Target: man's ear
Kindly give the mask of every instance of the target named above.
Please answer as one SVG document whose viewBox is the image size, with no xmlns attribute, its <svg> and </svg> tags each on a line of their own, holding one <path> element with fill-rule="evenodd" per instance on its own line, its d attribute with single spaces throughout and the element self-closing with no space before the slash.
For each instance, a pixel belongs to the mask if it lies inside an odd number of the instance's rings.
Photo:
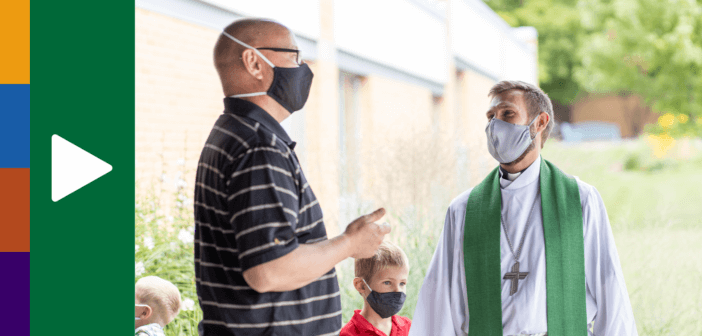
<svg viewBox="0 0 702 336">
<path fill-rule="evenodd" d="M 261 58 L 254 50 L 250 49 L 245 49 L 242 54 L 242 60 L 244 68 L 254 77 L 262 81 L 263 77 L 263 68 L 262 64 L 263 60 Z"/>
<path fill-rule="evenodd" d="M 135 317 L 137 317 L 141 319 L 141 320 L 145 320 L 149 318 L 152 315 L 153 311 L 151 307 L 147 305 L 137 305 L 139 304 L 135 305 Z"/>
<path fill-rule="evenodd" d="M 540 147 L 543 148 L 546 140 L 544 137 L 544 133 L 543 133 L 546 129 L 550 121 L 550 116 L 549 114 L 545 112 L 541 112 L 539 115 L 537 120 L 535 124 L 536 128 L 535 131 L 541 135 L 537 136 L 539 139 Z"/>
<path fill-rule="evenodd" d="M 537 133 L 542 131 L 545 130 L 550 121 L 550 116 L 549 114 L 545 112 L 541 112 L 536 123 L 537 128 L 536 131 Z"/>
</svg>

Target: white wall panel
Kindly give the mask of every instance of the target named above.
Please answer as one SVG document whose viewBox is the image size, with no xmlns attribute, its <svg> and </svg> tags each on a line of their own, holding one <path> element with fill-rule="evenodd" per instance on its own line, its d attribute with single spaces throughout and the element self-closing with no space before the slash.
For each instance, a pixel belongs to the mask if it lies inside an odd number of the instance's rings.
<svg viewBox="0 0 702 336">
<path fill-rule="evenodd" d="M 447 74 L 446 28 L 444 22 L 441 18 L 410 1 L 404 0 L 334 0 L 334 9 L 335 43 L 339 49 L 434 82 L 445 83 Z"/>
<path fill-rule="evenodd" d="M 448 18 L 445 13 L 446 3 L 438 3 L 428 0 L 334 0 L 334 46 L 340 51 L 335 56 L 341 69 L 363 75 L 368 72 L 390 74 L 392 78 L 413 82 L 430 87 L 435 94 L 440 94 L 448 76 L 447 61 L 454 58 L 458 69 L 468 68 L 495 79 L 519 79 L 532 83 L 538 82 L 536 54 L 522 38 L 481 0 L 450 0 Z M 136 6 L 152 10 L 212 28 L 219 29 L 238 17 L 264 17 L 279 21 L 292 29 L 298 36 L 298 42 L 306 59 L 313 60 L 317 58 L 320 33 L 320 0 L 136 0 Z M 451 50 L 447 49 L 447 18 L 450 24 Z"/>
<path fill-rule="evenodd" d="M 307 38 L 317 40 L 320 34 L 320 9 L 319 0 L 296 0 L 292 1 L 288 0 L 199 0 L 244 16 L 251 17 L 260 17 L 272 19 L 280 22 L 290 28 L 297 34 Z"/>
<path fill-rule="evenodd" d="M 504 70 L 501 76 L 502 79 L 515 80 L 519 80 L 538 85 L 536 73 L 536 61 L 534 53 L 530 50 L 526 50 L 511 39 L 503 39 L 504 55 Z"/>
<path fill-rule="evenodd" d="M 537 67 L 535 51 L 504 20 L 480 0 L 451 0 L 451 14 L 450 18 L 451 30 L 451 45 L 454 56 L 461 61 L 490 75 L 494 78 L 516 80 L 521 80 L 531 83 L 537 84 Z M 536 38 L 536 32 L 532 29 L 525 29 Z"/>
<path fill-rule="evenodd" d="M 503 37 L 503 33 L 500 28 L 495 25 L 494 18 L 488 17 L 481 11 L 463 0 L 452 0 L 451 5 L 451 14 L 450 19 L 452 40 L 451 42 L 454 55 L 471 64 L 482 69 L 486 72 L 498 76 L 502 73 L 501 64 L 501 49 L 500 44 Z"/>
</svg>

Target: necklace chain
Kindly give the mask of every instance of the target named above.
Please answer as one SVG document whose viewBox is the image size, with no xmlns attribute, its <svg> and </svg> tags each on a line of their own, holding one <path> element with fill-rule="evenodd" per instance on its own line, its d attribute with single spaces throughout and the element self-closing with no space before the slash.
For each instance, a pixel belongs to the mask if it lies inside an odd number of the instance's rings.
<svg viewBox="0 0 702 336">
<path fill-rule="evenodd" d="M 516 262 L 519 262 L 519 258 L 525 239 L 526 233 L 529 227 L 530 222 L 535 206 L 537 202 L 540 198 L 540 190 L 537 194 L 532 206 L 531 210 L 527 219 L 526 226 L 522 236 L 520 244 L 516 254 L 515 253 L 511 242 L 507 233 L 504 220 L 501 215 L 501 223 L 507 240 L 511 251 L 514 257 Z"/>
</svg>

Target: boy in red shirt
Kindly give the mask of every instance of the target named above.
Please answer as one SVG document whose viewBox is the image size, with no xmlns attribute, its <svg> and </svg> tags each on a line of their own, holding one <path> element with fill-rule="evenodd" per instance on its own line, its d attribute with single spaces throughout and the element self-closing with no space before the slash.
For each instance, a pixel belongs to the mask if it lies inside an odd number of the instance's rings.
<svg viewBox="0 0 702 336">
<path fill-rule="evenodd" d="M 355 310 L 354 317 L 341 329 L 340 336 L 355 336 L 359 335 L 378 336 L 407 336 L 411 325 L 411 320 L 405 317 L 395 315 L 401 309 L 406 297 L 405 293 L 407 280 L 409 272 L 409 261 L 404 252 L 397 246 L 389 242 L 383 242 L 379 247 L 374 256 L 368 259 L 355 259 L 355 271 L 354 286 L 364 298 L 363 310 Z"/>
</svg>

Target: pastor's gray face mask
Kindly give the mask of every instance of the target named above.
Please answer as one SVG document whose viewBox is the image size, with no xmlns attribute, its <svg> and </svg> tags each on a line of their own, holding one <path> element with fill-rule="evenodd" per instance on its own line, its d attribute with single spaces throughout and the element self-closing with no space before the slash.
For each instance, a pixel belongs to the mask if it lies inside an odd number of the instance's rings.
<svg viewBox="0 0 702 336">
<path fill-rule="evenodd" d="M 514 161 L 522 155 L 531 144 L 534 138 L 530 134 L 529 128 L 536 120 L 540 116 L 536 116 L 529 125 L 516 125 L 493 117 L 488 124 L 485 131 L 487 136 L 488 149 L 491 155 L 500 163 L 509 163 Z"/>
</svg>

